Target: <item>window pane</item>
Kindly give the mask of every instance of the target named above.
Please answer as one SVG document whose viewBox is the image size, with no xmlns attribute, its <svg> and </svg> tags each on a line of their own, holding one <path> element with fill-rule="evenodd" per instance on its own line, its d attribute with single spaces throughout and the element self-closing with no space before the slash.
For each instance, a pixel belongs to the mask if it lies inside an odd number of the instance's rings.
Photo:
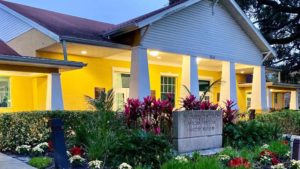
<svg viewBox="0 0 300 169">
<path fill-rule="evenodd" d="M 176 83 L 175 85 L 176 79 L 176 77 L 174 77 L 162 76 L 161 79 L 162 79 L 161 82 L 161 99 L 163 100 L 167 99 L 168 94 L 173 94 L 175 97 L 175 91 Z M 174 102 L 173 103 L 174 105 Z"/>
<path fill-rule="evenodd" d="M 199 82 L 199 91 L 203 91 L 207 90 L 207 89 L 210 85 L 210 81 L 201 80 L 197 81 Z"/>
<path fill-rule="evenodd" d="M 122 84 L 122 88 L 129 88 L 130 82 L 130 74 L 121 74 Z"/>
<path fill-rule="evenodd" d="M 10 107 L 10 93 L 9 78 L 5 77 L 0 77 L 0 107 Z"/>
</svg>

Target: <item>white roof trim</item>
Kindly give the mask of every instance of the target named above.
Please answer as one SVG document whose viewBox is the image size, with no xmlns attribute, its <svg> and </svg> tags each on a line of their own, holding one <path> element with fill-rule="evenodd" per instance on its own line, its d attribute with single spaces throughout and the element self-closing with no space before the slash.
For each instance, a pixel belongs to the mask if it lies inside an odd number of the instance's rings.
<svg viewBox="0 0 300 169">
<path fill-rule="evenodd" d="M 202 1 L 200 0 L 189 0 L 185 2 L 184 2 L 173 7 L 163 11 L 144 20 L 140 22 L 136 23 L 136 27 L 137 25 L 140 29 L 141 28 L 152 23 L 161 19 L 167 16 L 179 11 L 188 7 L 196 3 Z"/>
<path fill-rule="evenodd" d="M 60 41 L 60 39 L 58 35 L 44 27 L 28 18 L 17 12 L 2 4 L 0 4 L 0 9 L 2 9 L 16 17 L 21 20 L 28 24 L 34 28 L 45 34 L 54 40 L 58 42 Z"/>
<path fill-rule="evenodd" d="M 277 53 L 275 51 L 266 40 L 261 33 L 261 32 L 256 29 L 250 20 L 245 14 L 239 6 L 235 1 L 236 0 L 229 0 L 232 5 L 242 17 L 248 24 L 250 28 L 251 28 L 258 37 L 264 44 L 269 50 L 273 55 L 273 56 L 277 56 Z"/>
</svg>

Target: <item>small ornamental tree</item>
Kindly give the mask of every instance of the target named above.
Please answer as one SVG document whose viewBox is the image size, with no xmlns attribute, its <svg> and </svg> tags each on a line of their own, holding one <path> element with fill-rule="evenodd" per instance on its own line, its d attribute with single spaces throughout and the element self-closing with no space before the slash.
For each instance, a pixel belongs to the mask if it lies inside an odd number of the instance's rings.
<svg viewBox="0 0 300 169">
<path fill-rule="evenodd" d="M 236 120 L 238 117 L 238 110 L 234 108 L 236 104 L 237 103 L 233 103 L 235 102 L 231 100 L 225 100 L 227 101 L 223 103 L 225 103 L 225 108 L 221 111 L 223 111 L 223 121 L 224 125 L 231 124 L 233 124 Z"/>
<path fill-rule="evenodd" d="M 219 104 L 213 104 L 212 102 L 206 101 L 201 101 L 198 99 L 193 95 L 190 95 L 188 96 L 184 99 L 182 101 L 182 107 L 186 110 L 217 110 L 219 106 L 217 105 Z"/>
<path fill-rule="evenodd" d="M 149 96 L 144 98 L 142 102 L 137 99 L 128 99 L 126 104 L 125 105 L 125 114 L 126 120 L 128 127 L 133 128 L 142 128 L 143 130 L 148 132 L 151 131 L 156 134 L 160 134 L 161 130 L 161 125 L 163 121 L 166 121 L 169 127 L 171 127 L 172 123 L 172 114 L 174 106 L 173 106 L 172 102 L 173 96 L 169 95 L 167 100 L 161 101 L 163 100 L 158 99 L 158 100 L 154 97 Z"/>
</svg>

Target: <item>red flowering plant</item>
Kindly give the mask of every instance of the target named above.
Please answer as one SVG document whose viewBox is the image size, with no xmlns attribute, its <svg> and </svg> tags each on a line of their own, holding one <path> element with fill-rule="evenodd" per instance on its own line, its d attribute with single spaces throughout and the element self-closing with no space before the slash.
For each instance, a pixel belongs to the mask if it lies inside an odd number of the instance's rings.
<svg viewBox="0 0 300 169">
<path fill-rule="evenodd" d="M 125 105 L 125 111 L 124 111 L 126 119 L 127 119 L 127 125 L 130 127 L 134 127 L 136 128 L 138 124 L 137 123 L 138 118 L 141 116 L 141 110 L 142 112 L 141 106 L 141 102 L 137 99 L 127 99 L 127 103 Z"/>
<path fill-rule="evenodd" d="M 77 155 L 82 156 L 84 151 L 83 150 L 81 147 L 75 146 L 71 148 L 70 151 L 71 155 L 73 156 Z"/>
<path fill-rule="evenodd" d="M 260 153 L 259 160 L 262 165 L 276 165 L 281 162 L 280 161 L 279 159 L 278 159 L 276 154 L 268 150 L 264 150 Z"/>
<path fill-rule="evenodd" d="M 228 162 L 228 166 L 231 168 L 240 168 L 238 167 L 250 168 L 251 166 L 250 162 L 246 159 L 241 157 L 237 157 L 232 159 Z"/>
<path fill-rule="evenodd" d="M 160 134 L 161 130 L 161 125 L 162 121 L 166 121 L 168 122 L 168 126 L 171 127 L 172 121 L 171 123 L 173 109 L 174 107 L 172 103 L 172 95 L 168 95 L 168 99 L 163 101 L 159 99 L 158 100 L 153 97 L 149 96 L 144 98 L 142 102 L 137 99 L 128 99 L 126 104 L 125 105 L 125 115 L 128 127 L 133 128 L 137 128 L 141 127 L 143 130 L 148 132 L 151 131 L 156 134 Z"/>
<path fill-rule="evenodd" d="M 53 151 L 53 147 L 54 149 L 53 144 L 53 143 L 50 139 L 48 142 L 48 149 L 49 151 Z"/>
<path fill-rule="evenodd" d="M 218 104 L 213 104 L 212 102 L 208 101 L 201 101 L 197 99 L 194 95 L 191 94 L 184 99 L 182 99 L 182 107 L 186 110 L 217 110 L 218 108 Z"/>
<path fill-rule="evenodd" d="M 225 104 L 225 108 L 222 109 L 223 113 L 223 124 L 225 125 L 229 124 L 233 124 L 235 122 L 238 117 L 238 110 L 233 108 L 237 105 L 236 104 L 234 101 L 230 100 L 226 100 Z"/>
</svg>

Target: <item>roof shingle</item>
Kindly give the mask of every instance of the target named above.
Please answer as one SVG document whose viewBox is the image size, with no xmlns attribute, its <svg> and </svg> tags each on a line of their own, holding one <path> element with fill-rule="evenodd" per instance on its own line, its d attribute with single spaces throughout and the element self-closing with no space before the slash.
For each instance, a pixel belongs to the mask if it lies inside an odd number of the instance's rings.
<svg viewBox="0 0 300 169">
<path fill-rule="evenodd" d="M 10 47 L 4 42 L 1 40 L 0 41 L 0 54 L 4 55 L 8 55 L 21 56 L 19 54 Z"/>
<path fill-rule="evenodd" d="M 0 3 L 20 14 L 28 18 L 46 28 L 60 36 L 66 36 L 86 39 L 97 40 L 101 40 L 101 33 L 108 30 L 113 28 L 115 25 L 107 23 L 91 20 L 74 16 L 59 13 L 51 11 L 41 9 L 28 6 L 14 3 L 0 0 Z"/>
</svg>

